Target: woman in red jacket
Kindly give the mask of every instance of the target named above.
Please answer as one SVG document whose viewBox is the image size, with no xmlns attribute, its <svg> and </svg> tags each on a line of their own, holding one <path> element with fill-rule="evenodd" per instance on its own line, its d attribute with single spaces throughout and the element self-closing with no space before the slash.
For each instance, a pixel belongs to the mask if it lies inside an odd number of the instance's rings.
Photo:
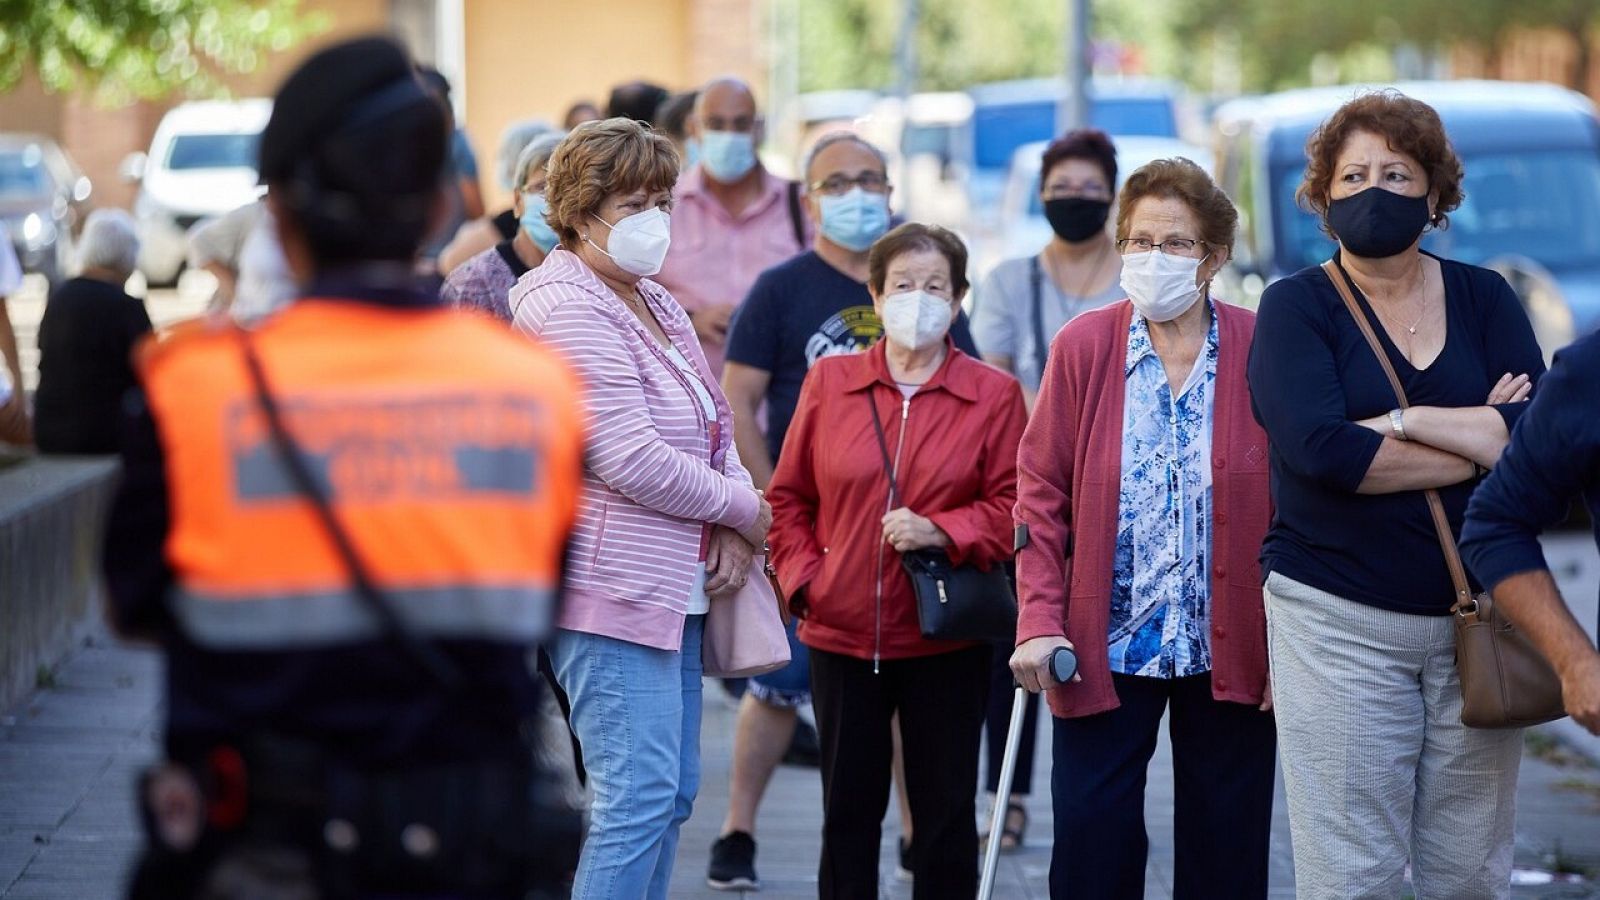
<svg viewBox="0 0 1600 900">
<path fill-rule="evenodd" d="M 912 588 L 899 554 L 924 548 L 943 548 L 955 565 L 999 566 L 1011 557 L 1017 449 L 1026 417 L 1021 389 L 1014 377 L 957 351 L 946 334 L 966 291 L 966 248 L 946 229 L 908 223 L 886 234 L 870 250 L 869 286 L 886 338 L 865 353 L 821 359 L 808 375 L 770 487 L 772 555 L 785 596 L 803 618 L 798 637 L 812 650 L 812 690 L 822 750 L 824 821 L 818 892 L 821 898 L 877 898 L 878 852 L 891 775 L 890 719 L 898 712 L 915 840 L 910 852 L 916 898 L 971 898 L 978 884 L 975 803 L 979 740 L 988 687 L 989 645 L 976 642 L 927 640 L 921 636 Z M 899 491 L 893 496 L 872 412 L 876 409 Z"/>
<path fill-rule="evenodd" d="M 1230 201 L 1203 170 L 1186 159 L 1156 160 L 1132 175 L 1123 189 L 1117 227 L 1123 286 L 1130 299 L 1078 316 L 1055 335 L 1036 409 L 1020 448 L 1017 518 L 1032 540 L 1018 556 L 1019 625 L 1012 669 L 1029 690 L 1047 689 L 1055 723 L 1053 771 L 1054 839 L 1050 880 L 1052 898 L 1142 899 L 1148 842 L 1143 818 L 1145 774 L 1168 706 L 1175 773 L 1175 897 L 1244 900 L 1266 897 L 1275 747 L 1258 557 L 1270 517 L 1266 436 L 1252 416 L 1245 373 L 1254 324 L 1254 314 L 1209 297 L 1210 282 L 1230 256 L 1238 216 Z M 1053 681 L 1046 660 L 1059 646 L 1076 646 L 1080 675 L 1065 686 Z"/>
</svg>

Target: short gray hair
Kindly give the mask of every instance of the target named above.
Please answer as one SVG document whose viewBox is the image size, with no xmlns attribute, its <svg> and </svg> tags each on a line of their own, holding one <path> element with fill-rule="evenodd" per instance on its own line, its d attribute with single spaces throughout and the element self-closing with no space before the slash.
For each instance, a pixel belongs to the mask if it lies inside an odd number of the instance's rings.
<svg viewBox="0 0 1600 900">
<path fill-rule="evenodd" d="M 502 188 L 508 191 L 514 190 L 520 182 L 516 180 L 517 164 L 523 150 L 533 141 L 542 136 L 556 131 L 554 126 L 542 119 L 531 119 L 514 122 L 507 126 L 501 135 L 499 148 L 496 160 L 496 176 Z"/>
<path fill-rule="evenodd" d="M 117 208 L 103 208 L 92 211 L 86 219 L 79 242 L 78 261 L 80 270 L 95 268 L 130 274 L 136 267 L 140 244 L 135 222 L 128 212 Z"/>
<path fill-rule="evenodd" d="M 847 130 L 837 130 L 825 134 L 814 144 L 806 154 L 801 172 L 802 185 L 807 193 L 810 189 L 811 169 L 815 159 L 821 151 L 833 145 L 848 141 L 857 143 L 871 152 L 883 168 L 886 176 L 888 172 L 888 160 L 886 154 L 878 147 L 856 132 Z"/>
<path fill-rule="evenodd" d="M 519 190 L 527 181 L 530 172 L 537 168 L 544 168 L 555 150 L 566 136 L 566 132 L 556 131 L 536 138 L 523 149 L 517 158 L 513 171 L 513 179 L 509 189 L 513 191 Z"/>
</svg>

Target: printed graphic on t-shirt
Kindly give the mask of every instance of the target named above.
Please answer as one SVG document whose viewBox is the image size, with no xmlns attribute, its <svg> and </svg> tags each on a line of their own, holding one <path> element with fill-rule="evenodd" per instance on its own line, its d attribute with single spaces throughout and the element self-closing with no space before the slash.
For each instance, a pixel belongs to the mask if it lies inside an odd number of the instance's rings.
<svg viewBox="0 0 1600 900">
<path fill-rule="evenodd" d="M 870 347 L 883 336 L 883 327 L 873 308 L 869 306 L 852 306 L 828 317 L 806 343 L 805 355 L 808 370 L 824 357 L 857 353 Z"/>
</svg>

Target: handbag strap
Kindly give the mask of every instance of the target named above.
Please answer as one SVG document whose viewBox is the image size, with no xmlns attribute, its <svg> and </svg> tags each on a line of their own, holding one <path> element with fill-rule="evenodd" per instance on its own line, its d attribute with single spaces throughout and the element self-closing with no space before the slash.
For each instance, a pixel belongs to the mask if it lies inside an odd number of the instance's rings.
<svg viewBox="0 0 1600 900">
<path fill-rule="evenodd" d="M 1334 258 L 1324 262 L 1322 266 L 1376 357 L 1389 382 L 1401 409 L 1410 406 L 1401 382 L 1368 317 L 1358 303 L 1352 290 L 1353 282 L 1348 274 Z M 1451 611 L 1463 616 L 1475 616 L 1477 610 L 1457 547 L 1438 491 L 1430 488 L 1424 491 L 1438 538 L 1456 595 L 1456 600 Z"/>
<path fill-rule="evenodd" d="M 884 470 L 889 482 L 891 494 L 891 503 L 897 506 L 901 505 L 900 496 L 892 461 L 887 446 L 884 427 L 873 397 L 873 392 L 870 388 L 864 395 L 870 410 L 878 446 L 883 464 Z"/>
<path fill-rule="evenodd" d="M 247 371 L 276 449 L 295 487 L 310 503 L 320 525 L 332 544 L 350 579 L 353 592 L 379 622 L 385 634 L 420 665 L 440 688 L 453 697 L 464 687 L 465 681 L 459 669 L 448 657 L 412 630 L 377 586 L 347 531 L 343 528 L 328 496 L 311 471 L 298 445 L 289 432 L 276 397 L 270 388 L 263 367 L 247 332 L 239 328 L 240 342 Z"/>
<path fill-rule="evenodd" d="M 1030 309 L 1031 325 L 1034 341 L 1034 354 L 1042 380 L 1048 356 L 1048 344 L 1045 338 L 1042 317 L 1042 282 L 1043 276 L 1041 264 L 1042 252 L 1030 259 Z"/>
</svg>

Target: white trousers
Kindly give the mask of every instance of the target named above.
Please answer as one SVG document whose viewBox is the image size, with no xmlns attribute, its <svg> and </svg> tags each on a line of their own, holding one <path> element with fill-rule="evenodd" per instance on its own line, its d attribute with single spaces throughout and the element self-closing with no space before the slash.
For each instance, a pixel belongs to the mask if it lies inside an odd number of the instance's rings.
<svg viewBox="0 0 1600 900">
<path fill-rule="evenodd" d="M 1516 784 L 1521 755 L 1522 731 L 1471 729 L 1460 724 L 1462 697 L 1455 661 L 1452 618 L 1391 612 L 1352 602 L 1273 573 L 1265 585 L 1269 650 L 1281 760 L 1291 822 L 1298 900 L 1344 900 L 1401 897 L 1406 863 L 1410 861 L 1416 900 L 1459 900 L 1508 897 L 1513 851 Z"/>
</svg>

